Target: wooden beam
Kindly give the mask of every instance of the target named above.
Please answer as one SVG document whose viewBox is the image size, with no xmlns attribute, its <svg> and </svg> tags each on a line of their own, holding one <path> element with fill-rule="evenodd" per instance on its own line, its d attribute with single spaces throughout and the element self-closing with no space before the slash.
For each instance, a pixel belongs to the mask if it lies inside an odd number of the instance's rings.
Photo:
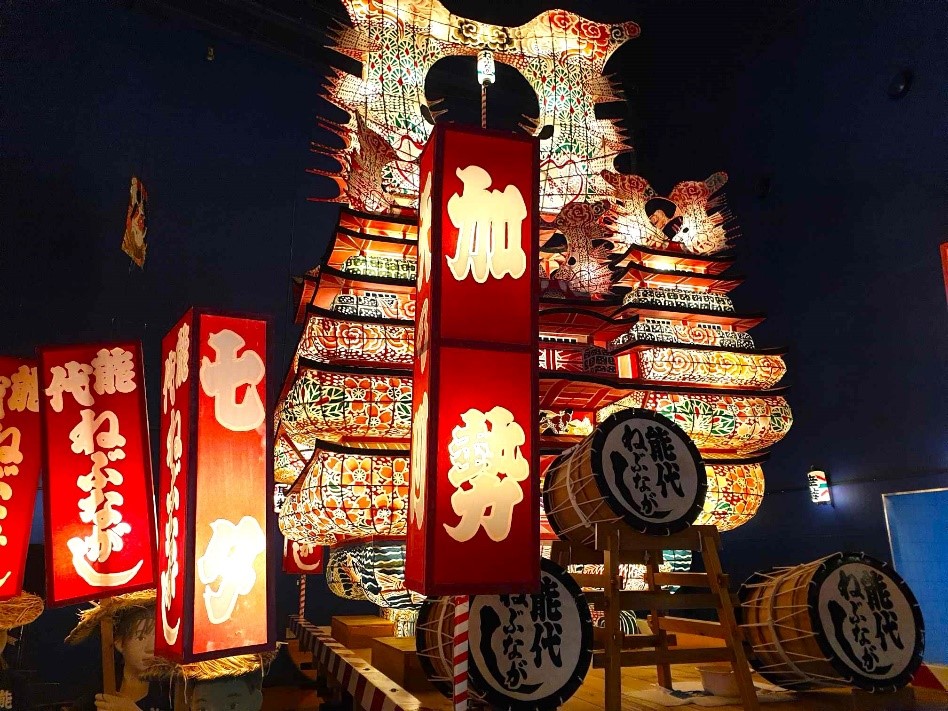
<svg viewBox="0 0 948 711">
<path fill-rule="evenodd" d="M 676 664 L 695 664 L 726 661 L 732 662 L 734 654 L 728 647 L 705 647 L 703 648 L 677 648 L 665 650 L 649 649 L 622 651 L 620 655 L 621 667 L 634 667 L 649 666 L 657 664 L 667 665 Z M 595 652 L 593 656 L 593 668 L 604 668 L 606 660 L 605 653 Z"/>
<path fill-rule="evenodd" d="M 658 625 L 660 629 L 683 634 L 690 634 L 705 637 L 723 639 L 727 639 L 727 634 L 720 622 L 677 617 L 671 617 L 663 616 L 658 619 Z"/>
<path fill-rule="evenodd" d="M 678 572 L 668 573 L 659 572 L 654 575 L 654 583 L 657 585 L 671 585 L 710 588 L 710 582 L 707 573 Z M 719 584 L 724 587 L 729 587 L 730 581 L 728 576 L 725 574 Z"/>
<path fill-rule="evenodd" d="M 636 610 L 657 609 L 655 610 L 716 609 L 720 603 L 719 595 L 712 593 L 678 593 L 673 595 L 662 591 L 629 591 L 625 590 L 620 593 L 622 609 Z M 732 606 L 739 604 L 734 596 L 730 596 Z"/>
</svg>

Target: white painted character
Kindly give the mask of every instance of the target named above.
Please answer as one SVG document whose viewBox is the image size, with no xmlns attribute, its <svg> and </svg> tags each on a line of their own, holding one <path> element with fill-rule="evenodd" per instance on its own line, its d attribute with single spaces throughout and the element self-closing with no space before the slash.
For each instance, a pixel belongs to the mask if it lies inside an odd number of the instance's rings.
<svg viewBox="0 0 948 711">
<path fill-rule="evenodd" d="M 249 348 L 238 356 L 238 351 L 245 347 L 245 341 L 241 336 L 227 328 L 210 335 L 208 341 L 215 354 L 215 361 L 211 361 L 205 356 L 202 360 L 199 374 L 201 385 L 206 395 L 214 399 L 216 420 L 223 426 L 232 431 L 242 432 L 254 430 L 262 424 L 265 418 L 265 409 L 256 387 L 265 376 L 265 365 L 259 354 Z M 238 391 L 244 392 L 242 400 L 238 400 Z"/>
</svg>

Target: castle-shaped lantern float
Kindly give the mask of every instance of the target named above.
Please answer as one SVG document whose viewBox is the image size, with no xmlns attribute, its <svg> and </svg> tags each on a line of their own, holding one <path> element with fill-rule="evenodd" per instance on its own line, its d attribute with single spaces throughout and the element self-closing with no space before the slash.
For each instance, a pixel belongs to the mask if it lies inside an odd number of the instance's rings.
<svg viewBox="0 0 948 711">
<path fill-rule="evenodd" d="M 549 136 L 540 142 L 540 371 L 540 431 L 544 463 L 582 438 L 611 412 L 639 406 L 668 416 L 692 436 L 708 467 L 709 493 L 699 523 L 712 523 L 728 531 L 753 517 L 765 491 L 761 462 L 792 425 L 789 407 L 775 386 L 786 371 L 781 354 L 757 350 L 749 332 L 763 317 L 738 313 L 727 294 L 741 281 L 729 275 L 731 226 L 721 191 L 727 179 L 723 173 L 677 185 L 667 196 L 661 196 L 641 177 L 613 172 L 614 157 L 630 150 L 614 120 L 596 118 L 596 105 L 622 99 L 619 91 L 601 72 L 613 50 L 640 33 L 635 23 L 603 25 L 560 10 L 547 11 L 518 28 L 489 25 L 453 15 L 436 0 L 363 2 L 344 0 L 353 26 L 334 30 L 335 50 L 363 63 L 361 77 L 337 70 L 324 86 L 326 98 L 351 116 L 347 123 L 320 122 L 337 137 L 336 146 L 314 144 L 314 150 L 336 161 L 337 169 L 310 171 L 335 182 L 341 215 L 323 261 L 298 282 L 296 320 L 305 328 L 278 405 L 275 468 L 282 533 L 301 543 L 334 547 L 327 573 L 331 589 L 346 597 L 368 599 L 409 616 L 421 599 L 405 590 L 402 576 L 411 466 L 411 417 L 419 154 L 441 112 L 424 97 L 425 76 L 439 58 L 476 55 L 484 50 L 520 71 L 537 93 L 540 115 L 521 127 L 530 134 Z"/>
</svg>

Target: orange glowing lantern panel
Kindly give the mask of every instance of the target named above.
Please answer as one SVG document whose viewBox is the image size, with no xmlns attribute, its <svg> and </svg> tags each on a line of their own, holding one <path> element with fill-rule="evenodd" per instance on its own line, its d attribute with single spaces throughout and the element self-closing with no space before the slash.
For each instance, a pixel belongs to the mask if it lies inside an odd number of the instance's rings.
<svg viewBox="0 0 948 711">
<path fill-rule="evenodd" d="M 39 385 L 43 431 L 46 537 L 47 601 L 53 605 L 80 602 L 152 587 L 155 581 L 155 533 L 154 500 L 141 348 L 138 342 L 100 343 L 39 348 Z"/>
<path fill-rule="evenodd" d="M 261 319 L 224 315 L 193 309 L 163 339 L 161 474 L 159 490 L 159 529 L 162 536 L 159 560 L 159 584 L 156 626 L 156 652 L 162 656 L 186 662 L 273 648 L 273 582 L 267 563 L 268 516 L 273 515 L 268 499 L 272 447 L 270 421 L 266 409 L 268 323 Z"/>
<path fill-rule="evenodd" d="M 0 356 L 0 601 L 18 595 L 21 591 L 33 513 L 33 507 L 40 471 L 40 424 L 36 362 L 26 359 Z"/>
<path fill-rule="evenodd" d="M 406 582 L 409 588 L 427 595 L 523 592 L 538 587 L 539 504 L 538 403 L 538 143 L 532 138 L 450 125 L 437 125 L 421 157 L 412 435 Z"/>
</svg>

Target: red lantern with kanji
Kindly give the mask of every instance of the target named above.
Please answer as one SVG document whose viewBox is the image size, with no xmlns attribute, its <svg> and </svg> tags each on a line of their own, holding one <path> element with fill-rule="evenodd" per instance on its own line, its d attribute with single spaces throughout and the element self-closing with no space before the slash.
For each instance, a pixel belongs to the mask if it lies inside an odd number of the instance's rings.
<svg viewBox="0 0 948 711">
<path fill-rule="evenodd" d="M 273 648 L 275 637 L 273 626 L 273 580 L 267 564 L 267 534 L 272 508 L 267 504 L 272 450 L 271 428 L 266 409 L 268 322 L 262 319 L 218 314 L 192 308 L 162 340 L 161 445 L 159 499 L 159 531 L 161 536 L 155 649 L 158 655 L 185 662 Z"/>
<path fill-rule="evenodd" d="M 538 142 L 526 136 L 439 124 L 421 156 L 411 480 L 406 582 L 409 588 L 428 595 L 521 592 L 535 590 L 539 581 L 539 482 L 537 360 L 538 338 Z"/>
<path fill-rule="evenodd" d="M 43 347 L 39 349 L 39 387 L 42 395 L 43 457 L 44 465 L 47 581 L 47 602 L 53 606 L 100 598 L 155 586 L 155 527 L 153 490 L 141 345 L 136 342 L 112 342 L 96 344 Z"/>
<path fill-rule="evenodd" d="M 282 565 L 282 572 L 293 575 L 315 575 L 324 573 L 324 546 L 306 544 L 284 538 Z"/>
<path fill-rule="evenodd" d="M 29 543 L 34 501 L 40 472 L 40 426 L 36 361 L 20 358 L 0 356 L 0 600 L 12 598 L 21 592 L 26 557 Z"/>
</svg>

